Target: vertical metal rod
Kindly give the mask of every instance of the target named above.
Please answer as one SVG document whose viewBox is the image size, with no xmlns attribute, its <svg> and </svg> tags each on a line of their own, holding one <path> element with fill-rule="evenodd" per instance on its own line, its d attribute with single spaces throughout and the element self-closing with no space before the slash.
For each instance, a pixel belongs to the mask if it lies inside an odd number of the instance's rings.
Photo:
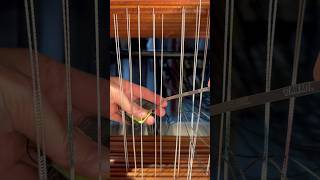
<svg viewBox="0 0 320 180">
<path fill-rule="evenodd" d="M 38 167 L 39 165 L 38 171 L 39 179 L 43 180 L 47 180 L 47 172 L 46 159 L 45 138 L 44 119 L 42 115 L 42 100 L 41 93 L 40 76 L 39 67 L 37 41 L 35 21 L 34 6 L 33 0 L 30 0 L 30 7 L 31 15 L 29 9 L 28 0 L 25 0 L 24 2 L 26 17 L 27 30 L 28 38 L 29 54 L 32 76 L 33 101 L 33 107 L 36 125 L 36 135 L 37 147 Z M 41 151 L 42 148 L 42 153 Z"/>
<path fill-rule="evenodd" d="M 231 99 L 232 93 L 231 95 L 232 83 L 232 64 L 233 58 L 232 60 L 233 48 L 233 28 L 234 8 L 234 0 L 231 0 L 230 18 L 229 34 L 228 61 L 228 68 L 227 87 L 227 101 L 230 101 Z M 229 161 L 230 141 L 230 136 L 231 116 L 231 112 L 226 112 L 226 125 L 225 140 L 224 159 L 224 179 L 226 180 L 228 179 Z"/>
<path fill-rule="evenodd" d="M 265 91 L 268 92 L 270 91 L 271 87 L 272 64 L 273 55 L 274 37 L 275 26 L 277 9 L 277 0 L 270 0 L 269 7 L 268 28 L 267 50 L 267 54 L 266 73 L 266 87 Z M 268 161 L 269 131 L 270 111 L 270 102 L 269 102 L 265 104 L 265 113 L 264 132 L 265 130 L 264 137 L 264 146 L 263 159 L 261 175 L 261 180 L 267 180 Z"/>
<path fill-rule="evenodd" d="M 304 0 L 300 0 L 299 7 L 299 11 L 297 23 L 296 36 L 293 65 L 292 80 L 291 85 L 295 85 L 297 81 L 298 71 L 298 67 L 300 55 L 301 43 L 301 39 L 302 35 L 304 18 L 306 1 Z M 294 114 L 295 98 L 293 97 L 294 98 L 290 98 L 289 106 L 288 119 L 288 124 L 285 149 L 285 154 L 283 162 L 283 165 L 281 173 L 281 179 L 284 180 L 286 179 L 287 170 L 290 146 L 292 130 L 292 127 Z"/>
<path fill-rule="evenodd" d="M 101 131 L 102 133 L 101 126 L 101 102 L 100 83 L 100 56 L 99 37 L 99 29 L 98 10 L 98 0 L 95 0 L 94 2 L 95 22 L 95 41 L 96 69 L 96 81 L 97 105 L 97 119 L 98 129 L 97 133 L 98 141 L 98 146 L 99 166 L 99 172 L 98 179 L 101 180 L 102 178 L 102 160 L 103 162 L 102 155 L 102 146 Z"/>
<path fill-rule="evenodd" d="M 64 37 L 65 60 L 66 74 L 66 84 L 67 104 L 67 114 L 68 144 L 69 163 L 70 169 L 70 179 L 73 180 L 75 177 L 75 170 L 74 163 L 75 165 L 74 158 L 74 150 L 73 133 L 73 129 L 72 108 L 72 104 L 71 83 L 71 72 L 70 70 L 71 66 L 71 62 L 70 55 L 71 57 L 70 48 L 70 33 L 69 26 L 70 28 L 69 13 L 69 1 L 67 0 L 62 0 L 63 17 Z"/>
</svg>

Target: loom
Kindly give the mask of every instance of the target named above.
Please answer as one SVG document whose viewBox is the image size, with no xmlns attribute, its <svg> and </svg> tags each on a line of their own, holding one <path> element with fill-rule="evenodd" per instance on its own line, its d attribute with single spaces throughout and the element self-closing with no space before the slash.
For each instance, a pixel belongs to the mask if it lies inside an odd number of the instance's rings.
<svg viewBox="0 0 320 180">
<path fill-rule="evenodd" d="M 191 116 L 185 117 L 182 106 L 183 98 L 178 96 L 185 92 L 183 76 L 185 60 L 194 65 L 193 84 L 193 90 L 195 90 L 195 73 L 197 66 L 199 38 L 206 39 L 205 48 L 203 57 L 206 59 L 208 47 L 209 31 L 209 1 L 191 1 L 187 0 L 181 1 L 111 1 L 110 20 L 110 36 L 115 39 L 118 73 L 119 78 L 123 79 L 123 74 L 122 59 L 124 55 L 128 59 L 129 67 L 129 79 L 132 83 L 132 61 L 139 61 L 139 69 L 134 71 L 140 74 L 139 81 L 141 86 L 141 56 L 142 56 L 140 39 L 145 38 L 152 38 L 153 45 L 150 57 L 153 57 L 153 82 L 154 91 L 159 90 L 161 97 L 163 92 L 166 88 L 163 84 L 163 71 L 164 51 L 163 49 L 164 39 L 180 39 L 180 55 L 176 55 L 179 66 L 179 90 L 177 95 L 179 100 L 177 108 L 177 118 L 174 124 L 169 125 L 169 129 L 175 133 L 166 133 L 165 123 L 163 119 L 158 117 L 153 126 L 149 127 L 143 125 L 141 120 L 137 122 L 133 117 L 123 115 L 122 131 L 120 136 L 111 136 L 110 141 L 111 152 L 109 157 L 112 161 L 111 166 L 111 178 L 118 179 L 209 179 L 209 162 L 210 142 L 208 133 L 203 136 L 197 137 L 199 126 L 199 121 L 201 110 L 202 92 L 200 93 L 200 104 L 198 109 L 194 109 L 195 101 L 194 103 L 195 95 L 193 95 L 192 112 Z M 184 60 L 184 42 L 186 38 L 193 39 L 195 43 L 194 59 Z M 133 60 L 132 55 L 131 39 L 138 38 L 138 58 Z M 204 88 L 204 75 L 206 67 L 206 60 L 204 60 L 202 69 L 201 84 L 200 88 Z M 120 51 L 120 38 L 127 40 L 126 50 Z M 156 52 L 155 42 L 157 38 L 160 42 L 160 50 Z M 144 106 L 141 100 L 140 105 L 148 109 L 155 109 L 154 105 Z M 185 122 L 180 121 L 186 117 L 190 127 L 185 126 Z M 189 135 L 182 132 L 182 125 L 184 130 L 190 131 Z M 157 65 L 160 65 L 160 72 L 156 72 Z M 129 121 L 129 126 L 125 125 Z M 156 78 L 160 78 L 159 82 Z"/>
</svg>

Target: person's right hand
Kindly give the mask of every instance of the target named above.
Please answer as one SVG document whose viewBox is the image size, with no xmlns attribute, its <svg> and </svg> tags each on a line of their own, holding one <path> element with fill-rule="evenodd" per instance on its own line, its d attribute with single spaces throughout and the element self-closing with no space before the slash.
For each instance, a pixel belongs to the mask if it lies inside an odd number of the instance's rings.
<svg viewBox="0 0 320 180">
<path fill-rule="evenodd" d="M 112 120 L 116 120 L 120 122 L 122 118 L 119 113 L 120 107 L 129 114 L 131 114 L 139 118 L 145 118 L 148 112 L 147 110 L 142 108 L 136 103 L 130 101 L 131 95 L 130 91 L 131 89 L 131 84 L 129 81 L 122 79 L 123 89 L 123 93 L 121 93 L 120 86 L 120 82 L 118 77 L 111 77 L 110 80 L 110 116 Z M 158 107 L 156 110 L 156 115 L 161 116 L 165 116 L 165 107 L 167 106 L 167 102 L 162 100 L 162 98 L 158 95 L 156 95 L 156 103 L 155 100 L 155 93 L 145 87 L 141 87 L 141 98 L 156 104 Z M 140 98 L 140 86 L 132 83 L 132 91 L 133 101 Z M 150 125 L 154 123 L 154 117 L 150 116 L 144 121 Z M 160 101 L 162 101 L 161 106 L 163 107 L 160 107 Z"/>
</svg>

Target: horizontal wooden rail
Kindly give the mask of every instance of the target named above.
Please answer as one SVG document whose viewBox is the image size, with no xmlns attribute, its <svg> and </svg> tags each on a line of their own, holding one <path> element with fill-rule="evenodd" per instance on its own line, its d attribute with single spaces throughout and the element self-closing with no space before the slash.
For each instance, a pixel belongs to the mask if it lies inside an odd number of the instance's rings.
<svg viewBox="0 0 320 180">
<path fill-rule="evenodd" d="M 196 9 L 200 2 L 199 0 L 165 0 L 167 1 L 159 0 L 110 0 L 110 36 L 114 38 L 114 25 L 113 14 L 117 14 L 118 18 L 119 32 L 119 37 L 127 37 L 127 28 L 126 11 L 127 7 L 130 15 L 131 27 L 131 37 L 134 38 L 138 37 L 138 5 L 140 8 L 140 27 L 141 37 L 144 38 L 153 36 L 153 19 L 152 14 L 154 9 L 156 16 L 156 37 L 159 38 L 161 37 L 161 18 L 163 13 L 164 19 L 164 38 L 177 38 L 181 37 L 181 17 L 182 7 L 185 7 L 186 11 L 185 30 L 186 30 L 185 35 L 186 38 L 195 38 L 196 16 Z M 206 26 L 207 18 L 209 14 L 210 0 L 202 0 L 200 33 L 200 37 L 204 38 L 206 33 Z"/>
</svg>

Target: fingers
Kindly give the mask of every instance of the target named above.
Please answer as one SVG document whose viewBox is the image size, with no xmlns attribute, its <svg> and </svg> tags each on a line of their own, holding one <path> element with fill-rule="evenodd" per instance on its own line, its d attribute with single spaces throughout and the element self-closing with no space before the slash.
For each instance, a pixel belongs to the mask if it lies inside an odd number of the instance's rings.
<svg viewBox="0 0 320 180">
<path fill-rule="evenodd" d="M 168 106 L 167 105 L 167 101 L 163 101 L 163 98 L 155 93 L 155 92 L 150 90 L 146 88 L 141 86 L 141 96 L 140 93 L 140 86 L 136 84 L 132 83 L 132 92 L 134 96 L 138 98 L 142 98 L 156 104 L 156 105 L 160 105 L 160 102 L 162 101 L 161 105 L 164 107 Z M 131 83 L 129 81 L 123 80 L 124 89 L 127 90 L 131 90 Z M 129 92 L 130 94 L 130 91 Z"/>
<path fill-rule="evenodd" d="M 59 116 L 58 116 L 44 99 L 42 102 L 42 117 L 44 133 L 45 133 L 44 138 L 46 155 L 48 155 L 53 162 L 65 168 L 69 168 L 69 161 L 70 157 L 68 152 L 69 146 L 68 136 L 66 126 L 66 124 L 61 121 Z M 74 151 L 75 163 L 75 167 L 77 174 L 84 176 L 93 177 L 97 177 L 99 172 L 98 166 L 100 158 L 97 152 L 97 144 L 79 130 L 76 127 L 73 132 Z M 37 125 L 34 120 L 32 104 L 32 97 L 30 94 L 26 97 L 20 98 L 21 99 L 30 99 L 19 103 L 23 105 L 19 109 L 22 109 L 16 114 L 24 114 L 23 119 L 27 122 L 21 123 L 22 120 L 15 122 L 15 129 L 23 134 L 28 138 L 35 143 L 37 142 L 36 133 L 35 135 Z M 104 161 L 103 160 L 102 174 L 107 175 L 107 158 L 105 154 L 101 157 Z M 106 149 L 102 148 L 102 152 L 106 152 Z M 16 112 L 18 108 L 15 108 Z"/>
<path fill-rule="evenodd" d="M 146 117 L 148 116 L 149 111 L 141 107 L 137 104 L 133 102 L 131 104 L 131 102 L 127 96 L 123 93 L 119 92 L 120 91 L 116 88 L 111 88 L 111 97 L 115 102 L 112 106 L 118 106 L 122 108 L 127 114 L 132 115 L 140 119 L 143 119 L 147 117 L 147 119 L 146 118 L 145 122 L 150 125 L 154 123 L 154 117 L 152 116 Z M 165 114 L 165 109 L 162 107 L 158 107 L 156 111 L 156 115 L 160 116 L 164 116 Z M 121 118 L 120 116 L 116 116 L 114 117 L 118 119 Z M 111 107 L 111 109 L 115 109 L 115 107 Z M 113 114 L 115 113 L 110 113 Z"/>
<path fill-rule="evenodd" d="M 314 73 L 313 71 L 314 79 L 318 81 L 320 80 L 320 52 L 316 61 L 316 63 L 314 67 Z"/>
</svg>

